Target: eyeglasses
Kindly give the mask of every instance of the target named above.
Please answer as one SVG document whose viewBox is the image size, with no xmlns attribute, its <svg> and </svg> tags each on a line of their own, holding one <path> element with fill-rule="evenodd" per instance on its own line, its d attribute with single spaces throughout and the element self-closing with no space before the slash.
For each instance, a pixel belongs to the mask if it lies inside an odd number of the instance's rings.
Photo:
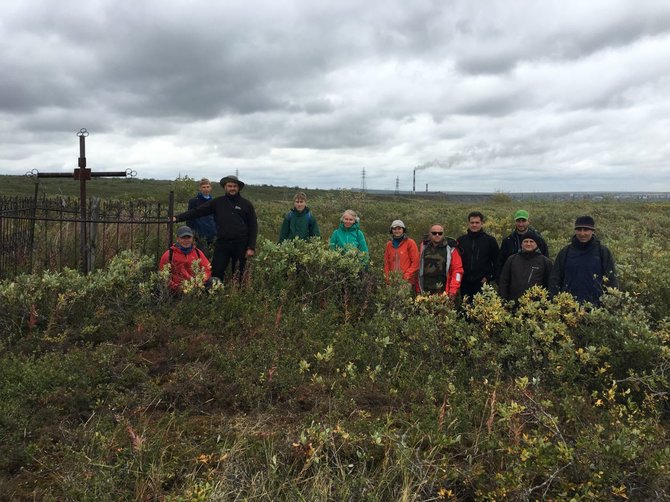
<svg viewBox="0 0 670 502">
<path fill-rule="evenodd" d="M 443 235 L 443 232 L 439 232 L 431 231 L 431 234 L 436 236 Z"/>
</svg>

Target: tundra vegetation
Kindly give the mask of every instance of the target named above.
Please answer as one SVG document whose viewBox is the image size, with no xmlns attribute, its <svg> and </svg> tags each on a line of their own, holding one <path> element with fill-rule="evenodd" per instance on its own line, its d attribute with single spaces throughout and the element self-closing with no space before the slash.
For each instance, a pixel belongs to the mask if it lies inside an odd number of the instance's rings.
<svg viewBox="0 0 670 502">
<path fill-rule="evenodd" d="M 280 200 L 269 197 L 256 203 L 262 235 L 246 286 L 224 285 L 206 291 L 195 281 L 178 300 L 167 295 L 165 273 L 155 272 L 155 259 L 125 250 L 103 268 L 85 277 L 72 270 L 25 275 L 0 283 L 0 494 L 11 500 L 484 500 L 645 500 L 670 498 L 670 384 L 670 206 L 666 203 L 579 202 L 568 204 L 535 201 L 524 206 L 550 246 L 552 258 L 571 236 L 574 217 L 588 212 L 597 219 L 599 237 L 614 251 L 623 290 L 607 292 L 600 308 L 581 307 L 564 293 L 550 301 L 543 289 L 530 289 L 515 311 L 488 288 L 468 307 L 456 308 L 445 297 L 415 298 L 396 276 L 387 285 L 379 268 L 390 221 L 401 218 L 418 240 L 431 223 L 440 222 L 454 238 L 464 232 L 467 212 L 478 209 L 488 215 L 487 230 L 499 239 L 512 230 L 511 216 L 519 204 L 501 198 L 481 205 L 441 201 L 375 199 L 346 192 L 321 193 L 309 203 L 326 237 L 346 207 L 359 211 L 373 261 L 366 271 L 356 255 L 328 251 L 325 241 L 275 243 L 282 216 L 291 207 L 292 191 Z M 254 201 L 253 187 L 244 194 Z"/>
</svg>

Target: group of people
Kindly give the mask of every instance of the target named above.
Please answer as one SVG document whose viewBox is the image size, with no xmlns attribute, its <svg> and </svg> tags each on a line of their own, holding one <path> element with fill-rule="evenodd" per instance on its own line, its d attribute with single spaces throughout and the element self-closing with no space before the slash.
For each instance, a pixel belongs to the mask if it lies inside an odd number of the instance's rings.
<svg viewBox="0 0 670 502">
<path fill-rule="evenodd" d="M 619 287 L 612 253 L 595 236 L 595 221 L 590 215 L 576 218 L 572 242 L 558 253 L 554 263 L 549 258 L 548 246 L 538 231 L 531 227 L 528 211 L 521 209 L 514 214 L 515 229 L 500 243 L 484 230 L 485 218 L 480 211 L 469 213 L 467 233 L 455 239 L 445 236 L 444 226 L 432 224 L 418 246 L 408 235 L 406 225 L 399 218 L 390 224 L 390 238 L 384 251 L 384 273 L 388 280 L 392 273 L 398 273 L 418 294 L 443 294 L 453 298 L 459 295 L 471 300 L 487 283 L 496 282 L 500 296 L 505 299 L 516 301 L 532 286 L 538 285 L 547 289 L 552 296 L 562 291 L 570 292 L 579 302 L 598 303 L 605 286 Z M 161 258 L 160 269 L 171 263 L 170 289 L 179 291 L 181 283 L 193 276 L 192 265 L 198 259 L 205 272 L 205 280 L 216 278 L 222 280 L 228 267 L 239 280 L 243 276 L 247 259 L 254 255 L 258 229 L 254 205 L 239 194 L 245 184 L 235 176 L 226 176 L 220 182 L 225 192 L 223 196 L 212 198 L 210 180 L 201 179 L 197 196 L 189 201 L 188 210 L 172 218 L 174 222 L 189 222 L 177 229 L 177 241 Z M 305 240 L 321 236 L 316 218 L 307 205 L 305 192 L 295 194 L 293 208 L 285 215 L 279 234 L 279 243 L 296 238 Z M 351 209 L 344 211 L 329 241 L 330 249 L 357 249 L 366 264 L 370 253 L 356 213 Z M 194 246 L 194 237 L 203 249 Z"/>
<path fill-rule="evenodd" d="M 205 269 L 205 280 L 208 284 L 211 279 L 223 280 L 226 269 L 230 266 L 234 273 L 239 277 L 243 276 L 247 258 L 254 256 L 258 230 L 256 213 L 252 203 L 239 194 L 245 184 L 232 174 L 221 179 L 220 183 L 226 194 L 215 198 L 211 197 L 211 182 L 204 178 L 199 182 L 199 191 L 195 198 L 190 200 L 186 212 L 173 216 L 172 222 L 188 222 L 188 225 L 180 226 L 177 230 L 177 241 L 162 256 L 159 265 L 161 271 L 169 262 L 171 265 L 170 289 L 174 292 L 180 292 L 183 282 L 194 277 L 193 264 L 198 259 L 201 267 Z M 198 248 L 194 242 L 196 238 L 203 249 Z"/>
<path fill-rule="evenodd" d="M 444 236 L 444 227 L 433 224 L 419 246 L 406 234 L 406 227 L 401 220 L 394 220 L 390 226 L 391 238 L 387 244 L 384 256 L 384 270 L 387 278 L 391 272 L 397 272 L 420 293 L 448 295 L 453 298 L 459 293 L 470 300 L 488 283 L 497 282 L 499 295 L 506 300 L 517 301 L 527 290 L 536 285 L 544 287 L 552 297 L 560 292 L 569 292 L 580 302 L 598 304 L 605 286 L 619 288 L 614 260 L 610 251 L 595 235 L 595 220 L 590 216 L 580 216 L 575 220 L 573 241 L 559 252 L 554 263 L 548 256 L 548 246 L 538 231 L 530 227 L 528 210 L 519 210 L 514 214 L 515 228 L 498 246 L 496 239 L 484 231 L 484 215 L 477 210 L 468 214 L 468 232 L 455 240 Z"/>
</svg>

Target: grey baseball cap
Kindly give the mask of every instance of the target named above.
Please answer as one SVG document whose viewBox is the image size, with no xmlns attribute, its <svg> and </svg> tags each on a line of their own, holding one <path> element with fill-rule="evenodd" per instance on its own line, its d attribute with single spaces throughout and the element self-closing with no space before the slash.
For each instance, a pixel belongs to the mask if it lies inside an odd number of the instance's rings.
<svg viewBox="0 0 670 502">
<path fill-rule="evenodd" d="M 178 228 L 176 233 L 177 237 L 182 237 L 189 236 L 193 237 L 193 233 L 192 229 L 188 226 L 182 226 Z"/>
</svg>

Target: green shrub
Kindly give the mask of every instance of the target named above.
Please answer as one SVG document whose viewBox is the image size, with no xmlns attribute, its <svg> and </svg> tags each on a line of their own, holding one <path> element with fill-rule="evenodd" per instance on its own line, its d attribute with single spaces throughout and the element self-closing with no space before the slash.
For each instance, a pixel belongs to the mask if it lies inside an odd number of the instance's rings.
<svg viewBox="0 0 670 502">
<path fill-rule="evenodd" d="M 670 330 L 664 299 L 668 281 L 665 215 L 652 218 L 643 209 L 632 224 L 614 206 L 580 203 L 577 210 L 596 214 L 620 267 L 623 291 L 610 290 L 599 307 L 578 305 L 567 293 L 549 299 L 545 291 L 534 287 L 514 306 L 502 301 L 489 286 L 469 304 L 459 306 L 444 296 L 416 297 L 399 277 L 384 281 L 379 265 L 390 214 L 396 214 L 416 231 L 437 220 L 457 231 L 465 219 L 460 206 L 420 205 L 412 209 L 349 194 L 347 200 L 323 200 L 314 205 L 324 229 L 336 222 L 335 210 L 345 203 L 361 210 L 370 236 L 372 263 L 367 268 L 358 255 L 329 251 L 323 239 L 276 244 L 262 237 L 245 285 L 226 283 L 209 291 L 198 287 L 177 299 L 168 294 L 166 272 L 156 272 L 150 259 L 123 252 L 107 268 L 84 277 L 73 271 L 26 276 L 0 283 L 0 328 L 5 336 L 0 342 L 0 491 L 10 499 L 185 500 L 269 499 L 324 500 L 559 500 L 662 499 L 670 497 L 669 411 Z M 542 226 L 555 253 L 573 217 L 548 204 L 530 207 L 534 223 Z M 513 204 L 485 207 L 493 233 L 508 233 Z M 633 247 L 645 231 L 650 240 Z"/>
</svg>

